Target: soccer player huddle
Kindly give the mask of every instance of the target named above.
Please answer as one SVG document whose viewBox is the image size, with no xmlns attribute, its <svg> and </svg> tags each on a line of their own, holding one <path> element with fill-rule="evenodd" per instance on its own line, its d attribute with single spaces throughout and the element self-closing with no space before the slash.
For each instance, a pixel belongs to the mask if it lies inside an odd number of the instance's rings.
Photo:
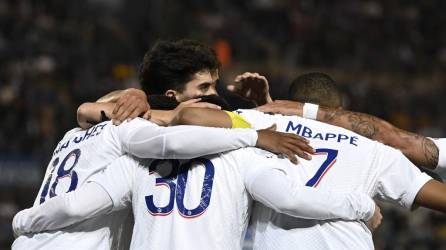
<svg viewBox="0 0 446 250">
<path fill-rule="evenodd" d="M 33 206 L 17 213 L 12 223 L 16 238 L 11 249 L 241 249 L 248 225 L 253 232 L 253 249 L 374 249 L 372 233 L 381 223 L 380 209 L 373 199 L 379 199 L 410 210 L 422 206 L 446 213 L 446 185 L 423 173 L 417 166 L 430 169 L 442 178 L 446 178 L 446 139 L 432 139 L 401 130 L 378 118 L 365 114 L 343 110 L 340 92 L 331 78 L 323 73 L 310 73 L 298 77 L 291 83 L 289 100 L 271 100 L 267 78 L 256 73 L 240 74 L 228 89 L 257 104 L 256 109 L 238 109 L 229 105 L 216 91 L 220 65 L 213 49 L 196 41 L 181 40 L 173 42 L 159 42 L 146 53 L 140 69 L 141 90 L 133 89 L 112 92 L 92 103 L 83 103 L 77 111 L 79 127 L 68 131 L 55 149 Z"/>
</svg>

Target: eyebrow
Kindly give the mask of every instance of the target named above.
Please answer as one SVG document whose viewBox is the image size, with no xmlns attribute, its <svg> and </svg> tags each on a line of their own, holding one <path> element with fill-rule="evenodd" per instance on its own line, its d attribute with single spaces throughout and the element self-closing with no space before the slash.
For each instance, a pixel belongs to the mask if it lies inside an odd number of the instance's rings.
<svg viewBox="0 0 446 250">
<path fill-rule="evenodd" d="M 213 82 L 208 81 L 199 83 L 198 86 L 205 85 L 206 84 L 213 85 L 211 84 L 216 84 L 218 80 L 218 79 L 215 81 L 211 81 Z"/>
</svg>

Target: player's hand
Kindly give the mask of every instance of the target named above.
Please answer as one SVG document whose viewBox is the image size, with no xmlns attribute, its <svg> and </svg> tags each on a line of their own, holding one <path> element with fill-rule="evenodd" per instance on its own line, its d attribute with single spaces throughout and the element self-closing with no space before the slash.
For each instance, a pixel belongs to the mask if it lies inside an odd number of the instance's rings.
<svg viewBox="0 0 446 250">
<path fill-rule="evenodd" d="M 28 211 L 31 209 L 25 209 L 23 210 L 18 212 L 14 217 L 12 223 L 12 227 L 14 235 L 15 239 L 16 238 L 24 234 L 28 233 L 24 227 L 25 223 L 26 225 L 26 220 L 28 215 Z"/>
<path fill-rule="evenodd" d="M 366 222 L 366 224 L 370 231 L 373 232 L 381 223 L 383 217 L 381 213 L 380 207 L 376 204 L 375 205 L 375 210 L 374 214 L 371 219 Z"/>
<path fill-rule="evenodd" d="M 182 110 L 185 108 L 205 108 L 216 109 L 221 110 L 221 107 L 217 105 L 210 103 L 204 102 L 200 102 L 202 98 L 197 98 L 195 99 L 191 99 L 187 101 L 181 103 L 173 110 L 169 111 L 168 115 L 164 117 L 160 117 L 160 119 L 153 117 L 154 118 L 150 120 L 159 125 L 165 126 L 170 125 L 171 125 L 173 120 L 177 118 L 177 116 L 180 112 Z"/>
<path fill-rule="evenodd" d="M 256 108 L 256 110 L 267 113 L 281 114 L 284 115 L 297 115 L 302 116 L 302 110 L 303 104 L 298 102 L 283 100 L 277 100 L 272 102 L 271 102 Z"/>
<path fill-rule="evenodd" d="M 111 117 L 114 124 L 118 125 L 126 120 L 129 121 L 141 115 L 145 119 L 150 119 L 151 113 L 150 106 L 147 100 L 147 95 L 141 90 L 132 88 L 124 91 L 117 101 Z"/>
<path fill-rule="evenodd" d="M 256 147 L 264 149 L 277 154 L 282 154 L 287 156 L 292 163 L 297 164 L 298 160 L 296 156 L 297 155 L 302 158 L 307 160 L 311 160 L 310 154 L 315 152 L 313 148 L 310 145 L 308 140 L 295 134 L 278 132 L 274 130 L 276 130 L 276 126 L 275 124 L 269 128 L 261 130 L 258 130 L 258 138 L 257 142 Z"/>
<path fill-rule="evenodd" d="M 269 84 L 267 79 L 263 76 L 256 73 L 246 72 L 242 74 L 237 76 L 234 81 L 234 84 L 228 85 L 227 88 L 230 91 L 240 95 L 243 97 L 253 101 L 258 105 L 262 105 L 267 103 L 272 102 L 272 99 L 269 92 Z"/>
</svg>

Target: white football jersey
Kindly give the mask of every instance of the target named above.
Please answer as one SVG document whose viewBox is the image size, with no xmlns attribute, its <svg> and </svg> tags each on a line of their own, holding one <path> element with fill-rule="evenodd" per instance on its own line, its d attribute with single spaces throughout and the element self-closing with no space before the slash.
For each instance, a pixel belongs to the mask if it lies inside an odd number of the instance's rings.
<svg viewBox="0 0 446 250">
<path fill-rule="evenodd" d="M 278 131 L 298 134 L 310 140 L 310 144 L 316 151 L 310 162 L 299 158 L 302 167 L 283 166 L 284 170 L 303 185 L 342 193 L 353 192 L 361 192 L 406 208 L 410 209 L 416 195 L 421 187 L 431 178 L 417 168 L 397 150 L 366 138 L 342 128 L 295 116 L 270 115 L 252 110 L 239 110 L 238 112 L 257 129 L 266 128 L 275 123 Z M 374 249 L 371 233 L 363 223 L 355 221 L 323 221 L 298 219 L 277 213 L 262 205 L 255 203 L 253 214 L 254 249 Z"/>
<path fill-rule="evenodd" d="M 72 191 L 85 183 L 93 176 L 119 157 L 128 152 L 140 157 L 155 158 L 190 158 L 205 154 L 220 152 L 255 145 L 257 138 L 256 130 L 244 129 L 233 130 L 229 129 L 207 128 L 192 126 L 179 126 L 164 128 L 145 120 L 138 118 L 129 122 L 125 122 L 119 126 L 113 126 L 111 122 L 103 122 L 87 130 L 74 129 L 68 132 L 59 143 L 47 168 L 44 180 L 34 204 L 36 206 L 55 196 Z M 113 214 L 99 217 L 82 222 L 60 231 L 54 231 L 18 237 L 11 248 L 15 249 L 92 249 L 129 248 L 120 239 L 122 228 L 129 216 L 128 211 L 120 211 Z M 210 138 L 216 139 L 205 144 L 194 142 Z"/>
<path fill-rule="evenodd" d="M 295 177 L 288 175 L 283 166 L 290 165 L 299 168 L 287 160 L 278 158 L 275 154 L 254 148 L 247 148 L 225 154 L 208 156 L 190 160 L 144 160 L 138 161 L 125 155 L 109 164 L 106 170 L 91 178 L 89 183 L 68 194 L 61 194 L 56 198 L 48 200 L 44 205 L 21 212 L 15 217 L 13 225 L 16 232 L 35 232 L 64 227 L 96 215 L 120 210 L 132 205 L 136 222 L 131 247 L 137 249 L 240 249 L 243 235 L 247 225 L 251 197 L 268 205 L 278 211 L 301 218 L 324 219 L 342 218 L 348 220 L 361 220 L 371 217 L 374 210 L 374 203 L 368 195 L 358 193 L 342 194 L 319 190 L 295 184 Z M 75 212 L 64 212 L 68 208 L 75 207 Z M 207 148 L 213 143 L 205 142 Z M 195 148 L 198 146 L 186 145 Z"/>
<path fill-rule="evenodd" d="M 247 187 L 251 177 L 261 170 L 268 158 L 273 158 L 273 154 L 262 150 L 251 148 L 246 148 L 217 155 L 202 157 L 187 161 L 171 160 L 139 160 L 126 156 L 121 157 L 105 170 L 103 175 L 97 175 L 91 180 L 102 186 L 112 199 L 114 209 L 118 210 L 126 207 L 131 204 L 135 220 L 131 245 L 131 249 L 194 249 L 206 249 L 221 250 L 241 249 L 244 233 L 248 224 L 251 200 Z M 275 161 L 284 161 L 275 157 Z"/>
<path fill-rule="evenodd" d="M 156 126 L 152 123 L 137 120 L 133 122 L 125 123 L 121 126 L 113 126 L 111 122 L 103 122 L 87 130 L 76 129 L 70 130 L 58 144 L 47 168 L 45 176 L 33 206 L 37 206 L 50 198 L 73 190 L 82 185 L 93 175 L 103 169 L 114 160 L 125 153 L 122 147 L 122 141 L 127 139 L 131 127 L 148 126 Z M 54 231 L 17 237 L 11 249 L 110 249 L 120 242 L 115 235 L 129 214 L 127 210 L 118 213 L 99 217 L 79 223 L 61 231 Z"/>
<path fill-rule="evenodd" d="M 444 183 L 446 180 L 446 138 L 438 138 L 436 139 L 430 138 L 436 145 L 438 149 L 439 153 L 438 158 L 438 164 L 434 172 L 437 173 L 442 179 Z"/>
<path fill-rule="evenodd" d="M 114 210 L 125 208 L 131 204 L 135 220 L 131 245 L 131 249 L 172 249 L 206 249 L 221 250 L 241 249 L 244 234 L 248 223 L 252 198 L 259 200 L 272 207 L 299 217 L 312 218 L 337 218 L 360 219 L 373 211 L 374 204 L 370 198 L 365 195 L 354 195 L 335 194 L 331 192 L 315 192 L 310 188 L 296 188 L 293 177 L 289 176 L 281 169 L 277 170 L 277 166 L 286 166 L 300 168 L 287 160 L 278 158 L 275 154 L 254 148 L 245 148 L 221 154 L 202 157 L 191 160 L 139 160 L 125 155 L 112 163 L 103 173 L 92 178 L 92 182 L 101 185 L 112 201 Z M 290 192 L 288 197 L 281 194 L 286 191 Z M 291 196 L 296 202 L 286 201 Z M 333 213 L 329 208 L 337 211 Z"/>
</svg>

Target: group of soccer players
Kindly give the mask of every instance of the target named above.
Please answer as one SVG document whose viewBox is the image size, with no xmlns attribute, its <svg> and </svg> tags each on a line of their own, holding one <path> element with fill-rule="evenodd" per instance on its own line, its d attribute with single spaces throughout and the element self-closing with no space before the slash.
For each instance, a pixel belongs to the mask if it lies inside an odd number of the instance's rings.
<svg viewBox="0 0 446 250">
<path fill-rule="evenodd" d="M 253 249 L 373 249 L 372 232 L 380 223 L 382 216 L 373 198 L 377 198 L 407 209 L 423 206 L 446 213 L 446 186 L 421 172 L 413 163 L 431 169 L 442 177 L 446 177 L 446 140 L 427 138 L 398 129 L 388 123 L 370 115 L 346 111 L 341 108 L 341 94 L 329 76 L 321 73 L 304 74 L 291 83 L 290 100 L 274 101 L 270 98 L 267 78 L 255 73 L 240 74 L 228 88 L 260 106 L 256 109 L 239 109 L 231 113 L 226 101 L 218 96 L 216 90 L 220 65 L 212 48 L 189 39 L 174 42 L 159 42 L 145 55 L 140 72 L 141 90 L 132 89 L 112 92 L 93 103 L 85 103 L 78 108 L 78 120 L 81 127 L 68 131 L 56 147 L 33 206 L 18 213 L 12 222 L 16 237 L 12 249 L 241 249 L 248 223 L 253 230 Z"/>
</svg>

